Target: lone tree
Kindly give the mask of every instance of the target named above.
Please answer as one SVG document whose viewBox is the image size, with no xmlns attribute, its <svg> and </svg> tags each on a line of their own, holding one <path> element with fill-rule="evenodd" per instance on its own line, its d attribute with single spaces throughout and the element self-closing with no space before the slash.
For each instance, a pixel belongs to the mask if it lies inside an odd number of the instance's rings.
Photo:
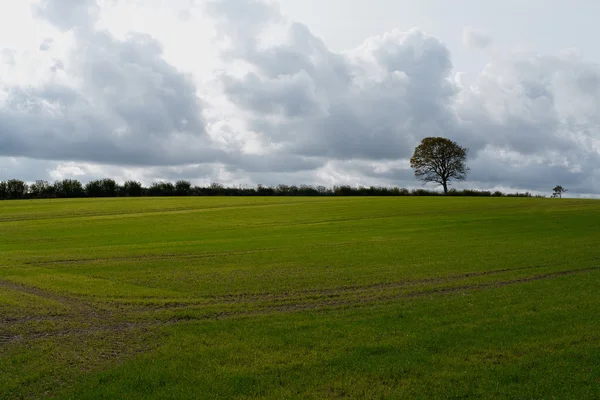
<svg viewBox="0 0 600 400">
<path fill-rule="evenodd" d="M 427 137 L 422 140 L 419 146 L 416 147 L 413 155 L 410 161 L 411 167 L 414 169 L 415 177 L 425 183 L 434 182 L 443 186 L 444 194 L 448 194 L 448 184 L 450 180 L 464 180 L 469 170 L 465 163 L 468 152 L 468 148 L 462 147 L 456 143 L 446 138 L 438 137 Z"/>
<path fill-rule="evenodd" d="M 555 197 L 562 198 L 562 195 L 568 191 L 568 190 L 559 185 L 553 189 L 553 193 L 552 197 Z"/>
</svg>

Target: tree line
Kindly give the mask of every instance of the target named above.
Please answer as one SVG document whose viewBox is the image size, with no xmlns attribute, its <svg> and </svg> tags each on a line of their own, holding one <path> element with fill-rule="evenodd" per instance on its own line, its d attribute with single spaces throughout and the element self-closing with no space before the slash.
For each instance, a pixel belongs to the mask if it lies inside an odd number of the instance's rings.
<svg viewBox="0 0 600 400">
<path fill-rule="evenodd" d="M 174 183 L 162 181 L 152 183 L 150 187 L 144 187 L 141 182 L 130 180 L 121 185 L 112 179 L 103 179 L 90 181 L 85 186 L 76 179 L 64 179 L 51 183 L 47 181 L 39 180 L 29 186 L 23 180 L 13 179 L 0 182 L 0 200 L 12 199 L 59 198 L 101 197 L 179 196 L 441 196 L 524 197 L 533 197 L 530 192 L 520 193 L 503 193 L 499 191 L 465 190 L 448 189 L 451 180 L 464 181 L 470 169 L 465 165 L 469 149 L 449 139 L 441 137 L 427 137 L 416 147 L 410 162 L 416 178 L 424 183 L 436 183 L 442 186 L 443 192 L 421 189 L 410 189 L 395 187 L 369 186 L 352 187 L 345 185 L 331 187 L 302 185 L 298 186 L 279 185 L 274 187 L 259 185 L 255 187 L 226 187 L 218 183 L 203 187 L 193 186 L 189 181 L 179 180 Z M 555 186 L 552 197 L 562 197 L 568 190 L 560 186 Z"/>
<path fill-rule="evenodd" d="M 43 180 L 39 180 L 29 185 L 24 181 L 16 179 L 0 181 L 0 200 L 21 199 L 105 197 L 177 196 L 443 196 L 443 192 L 419 188 L 410 190 L 405 188 L 376 186 L 363 187 L 365 186 L 354 187 L 347 185 L 342 185 L 330 187 L 303 185 L 288 185 L 245 187 L 227 187 L 218 183 L 214 183 L 207 186 L 193 186 L 189 181 L 179 180 L 174 183 L 166 181 L 152 183 L 149 187 L 145 187 L 141 182 L 130 180 L 121 185 L 112 179 L 93 180 L 84 185 L 80 181 L 73 179 L 65 179 L 56 181 L 52 183 Z M 507 193 L 478 190 L 462 190 L 450 189 L 446 195 L 454 196 L 513 197 L 533 197 L 532 193 Z"/>
</svg>

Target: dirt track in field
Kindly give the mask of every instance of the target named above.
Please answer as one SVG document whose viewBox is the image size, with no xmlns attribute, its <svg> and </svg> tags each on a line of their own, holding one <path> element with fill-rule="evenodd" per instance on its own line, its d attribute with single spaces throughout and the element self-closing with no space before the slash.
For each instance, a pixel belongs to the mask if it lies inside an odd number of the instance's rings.
<svg viewBox="0 0 600 400">
<path fill-rule="evenodd" d="M 111 306 L 85 298 L 53 293 L 37 288 L 7 281 L 0 281 L 0 287 L 56 301 L 65 306 L 65 310 L 55 314 L 0 318 L 0 348 L 11 343 L 65 336 L 76 336 L 101 334 L 111 337 L 120 337 L 136 331 L 191 321 L 218 319 L 341 308 L 359 307 L 394 301 L 489 289 L 598 271 L 599 267 L 589 267 L 528 276 L 514 279 L 494 280 L 490 282 L 469 283 L 463 282 L 473 278 L 488 277 L 518 271 L 534 270 L 541 267 L 527 267 L 511 268 L 425 279 L 338 287 L 330 289 L 315 289 L 285 293 L 248 293 L 202 299 L 197 302 L 175 302 L 164 304 L 137 305 L 115 304 Z M 152 314 L 166 311 L 176 315 L 168 317 L 153 318 Z M 177 316 L 177 312 L 190 312 L 183 316 Z"/>
</svg>

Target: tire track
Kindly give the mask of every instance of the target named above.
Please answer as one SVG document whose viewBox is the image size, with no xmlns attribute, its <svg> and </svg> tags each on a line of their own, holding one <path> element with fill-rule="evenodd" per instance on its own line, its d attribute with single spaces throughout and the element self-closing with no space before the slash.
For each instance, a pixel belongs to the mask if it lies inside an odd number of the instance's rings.
<svg viewBox="0 0 600 400">
<path fill-rule="evenodd" d="M 271 301 L 300 299 L 311 296 L 317 297 L 337 297 L 347 294 L 353 293 L 357 294 L 374 291 L 408 287 L 416 287 L 431 284 L 438 284 L 449 283 L 472 278 L 491 276 L 512 272 L 532 270 L 550 267 L 542 265 L 532 266 L 500 269 L 488 271 L 474 272 L 447 276 L 389 282 L 383 282 L 364 285 L 345 285 L 332 288 L 314 289 L 307 289 L 295 291 L 283 292 L 243 293 L 208 297 L 190 302 L 180 301 L 164 304 L 140 307 L 140 310 L 148 311 L 154 309 L 185 308 L 183 307 L 244 303 L 252 303 L 262 301 Z"/>
<path fill-rule="evenodd" d="M 359 307 L 404 299 L 415 299 L 441 295 L 448 295 L 456 293 L 490 289 L 587 273 L 600 270 L 597 266 L 589 267 L 492 282 L 461 285 L 441 288 L 431 288 L 421 291 L 404 292 L 387 295 L 383 293 L 373 297 L 333 299 L 325 297 L 312 299 L 290 299 L 290 303 L 261 305 L 259 300 L 256 308 L 248 310 L 241 309 L 237 310 L 208 311 L 204 314 L 175 317 L 163 320 L 129 321 L 127 317 L 131 318 L 140 311 L 145 312 L 174 309 L 170 307 L 156 308 L 141 308 L 134 310 L 130 310 L 121 315 L 122 319 L 111 318 L 111 314 L 106 314 L 99 318 L 86 320 L 81 326 L 44 332 L 35 332 L 15 334 L 0 333 L 0 346 L 16 342 L 76 335 L 76 336 L 105 333 L 112 338 L 121 338 L 124 346 L 119 345 L 120 341 L 114 341 L 114 349 L 123 348 L 128 341 L 122 338 L 126 333 L 141 329 L 147 330 L 158 327 L 194 321 L 203 321 L 256 316 L 263 316 L 271 314 L 326 310 L 340 308 Z M 457 275 L 452 278 L 480 276 L 516 270 L 531 269 L 537 267 L 525 267 L 516 269 L 509 269 Z M 204 304 L 194 306 L 179 306 L 182 311 L 202 312 Z M 38 289 L 28 288 L 26 292 L 33 292 L 38 293 Z M 360 295 L 360 291 L 352 291 L 348 292 Z M 65 321 L 77 322 L 75 315 L 75 320 L 69 320 L 67 316 Z M 430 282 L 433 280 L 420 280 L 419 282 Z M 6 282 L 0 280 L 0 284 L 5 286 Z M 119 352 L 114 350 L 114 355 Z"/>
<path fill-rule="evenodd" d="M 557 278 L 565 276 L 576 275 L 598 270 L 598 267 L 588 267 L 574 270 L 551 273 L 529 277 L 481 284 L 464 285 L 447 288 L 436 288 L 427 291 L 403 293 L 366 299 L 346 299 L 324 300 L 316 302 L 296 303 L 280 305 L 272 305 L 247 311 L 241 310 L 214 312 L 205 315 L 176 317 L 160 322 L 156 320 L 153 324 L 157 326 L 168 325 L 192 321 L 218 320 L 232 318 L 254 316 L 262 316 L 279 313 L 285 313 L 326 310 L 340 308 L 360 307 L 402 299 L 415 299 L 441 295 L 450 295 L 455 293 L 489 289 Z M 189 310 L 201 311 L 201 308 L 186 308 Z"/>
</svg>

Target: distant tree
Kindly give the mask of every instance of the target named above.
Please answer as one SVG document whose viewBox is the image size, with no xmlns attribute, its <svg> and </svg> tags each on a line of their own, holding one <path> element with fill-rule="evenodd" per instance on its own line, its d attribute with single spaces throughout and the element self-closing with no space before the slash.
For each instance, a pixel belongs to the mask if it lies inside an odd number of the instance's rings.
<svg viewBox="0 0 600 400">
<path fill-rule="evenodd" d="M 65 180 L 56 181 L 53 186 L 56 197 L 66 198 L 70 198 L 83 197 L 85 193 L 83 186 L 78 180 L 68 179 L 63 179 Z"/>
<path fill-rule="evenodd" d="M 2 200 L 6 199 L 7 195 L 7 186 L 5 181 L 0 181 L 0 200 Z"/>
<path fill-rule="evenodd" d="M 563 186 L 558 185 L 553 189 L 553 193 L 552 197 L 557 198 L 555 197 L 562 198 L 562 195 L 568 191 L 569 190 L 562 187 Z"/>
<path fill-rule="evenodd" d="M 303 184 L 296 190 L 298 191 L 298 195 L 305 196 L 311 196 L 324 195 L 327 193 L 327 189 L 324 187 L 320 186 L 316 188 L 313 187 L 308 185 Z M 324 190 L 321 194 L 320 190 Z"/>
<path fill-rule="evenodd" d="M 172 183 L 168 182 L 154 182 L 149 189 L 149 192 L 151 196 L 173 196 L 175 192 L 175 187 Z"/>
<path fill-rule="evenodd" d="M 315 191 L 320 195 L 329 195 L 331 192 L 327 187 L 320 185 L 316 187 Z M 313 188 L 307 186 L 307 188 Z"/>
<path fill-rule="evenodd" d="M 340 185 L 338 186 L 334 186 L 333 191 L 334 195 L 339 196 L 352 196 L 354 191 L 355 193 L 355 189 L 348 185 Z"/>
<path fill-rule="evenodd" d="M 100 180 L 95 180 L 88 182 L 85 186 L 85 192 L 88 197 L 101 197 L 104 195 Z"/>
<path fill-rule="evenodd" d="M 28 192 L 28 186 L 24 181 L 16 179 L 13 179 L 6 181 L 5 197 L 8 199 L 20 199 L 25 198 Z"/>
<path fill-rule="evenodd" d="M 30 185 L 29 189 L 29 193 L 32 198 L 49 198 L 54 196 L 54 187 L 49 182 L 42 180 L 37 180 L 36 182 Z"/>
<path fill-rule="evenodd" d="M 192 189 L 191 191 L 192 186 L 190 182 L 185 180 L 180 180 L 175 183 L 175 194 L 178 196 L 187 196 L 191 195 L 192 191 Z"/>
<path fill-rule="evenodd" d="M 416 147 L 413 155 L 409 162 L 414 171 L 415 177 L 425 183 L 432 182 L 442 185 L 444 190 L 444 194 L 448 194 L 448 185 L 451 180 L 465 180 L 469 170 L 466 164 L 466 160 L 468 152 L 468 148 L 462 147 L 456 143 L 446 138 L 438 137 L 427 137 L 422 140 L 419 146 Z"/>
<path fill-rule="evenodd" d="M 94 180 L 87 183 L 85 187 L 85 192 L 88 197 L 113 197 L 117 196 L 118 192 L 118 186 L 116 182 L 112 179 L 104 179 L 100 180 Z"/>
<path fill-rule="evenodd" d="M 226 189 L 223 184 L 216 182 L 214 182 L 210 184 L 209 188 L 208 193 L 213 196 L 225 195 L 226 193 Z"/>
<path fill-rule="evenodd" d="M 65 198 L 82 197 L 86 195 L 86 189 L 89 196 L 167 196 L 181 195 L 210 196 L 359 196 L 440 196 L 444 194 L 439 191 L 422 188 L 409 190 L 404 188 L 379 186 L 363 186 L 355 187 L 347 185 L 335 186 L 331 188 L 321 186 L 299 185 L 279 185 L 275 187 L 268 187 L 260 185 L 256 187 L 241 186 L 235 187 L 226 187 L 222 184 L 216 183 L 200 187 L 196 186 L 192 187 L 188 181 L 179 181 L 174 184 L 169 182 L 154 182 L 150 188 L 144 188 L 140 182 L 134 181 L 128 181 L 122 186 L 117 185 L 113 179 L 106 179 L 89 182 L 84 188 L 79 181 L 68 179 L 57 181 L 51 184 L 45 181 L 37 181 L 29 186 L 22 181 L 14 179 L 9 181 L 0 181 L 0 200 L 56 197 Z M 506 193 L 467 189 L 461 190 L 451 189 L 445 194 L 449 196 L 522 197 L 533 197 L 532 193 Z M 568 191 L 560 186 L 556 186 L 554 197 L 559 197 Z"/>
<path fill-rule="evenodd" d="M 141 196 L 143 192 L 143 187 L 141 183 L 137 181 L 133 181 L 132 180 L 125 182 L 123 186 L 123 190 L 126 196 L 137 197 Z"/>
<path fill-rule="evenodd" d="M 275 190 L 277 194 L 283 196 L 290 195 L 291 191 L 289 186 L 283 184 L 279 184 L 275 189 Z"/>
<path fill-rule="evenodd" d="M 105 178 L 100 181 L 104 196 L 109 197 L 116 197 L 119 191 L 119 186 L 114 179 Z"/>
</svg>

